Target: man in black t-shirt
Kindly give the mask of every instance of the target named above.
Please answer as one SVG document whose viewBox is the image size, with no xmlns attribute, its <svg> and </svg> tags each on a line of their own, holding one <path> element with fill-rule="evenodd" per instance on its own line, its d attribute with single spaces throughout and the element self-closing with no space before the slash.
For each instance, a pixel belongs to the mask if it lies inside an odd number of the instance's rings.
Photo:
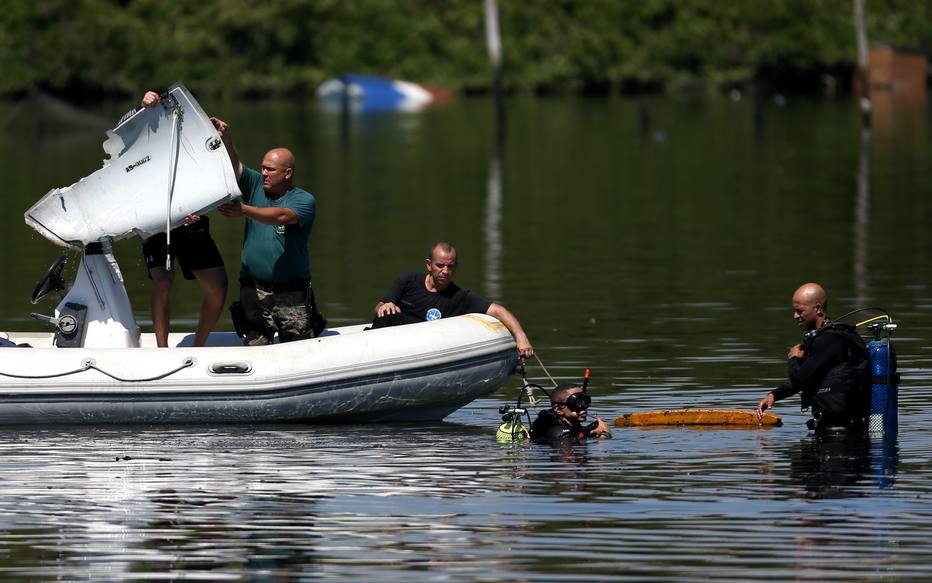
<svg viewBox="0 0 932 583">
<path fill-rule="evenodd" d="M 470 313 L 485 313 L 498 319 L 513 335 L 520 358 L 529 358 L 535 353 L 518 319 L 505 308 L 454 284 L 452 280 L 457 264 L 456 248 L 445 242 L 438 242 L 432 248 L 429 256 L 425 262 L 427 271 L 426 275 L 410 272 L 399 275 L 375 307 L 375 319 L 371 328 L 376 328 L 434 320 Z"/>
</svg>

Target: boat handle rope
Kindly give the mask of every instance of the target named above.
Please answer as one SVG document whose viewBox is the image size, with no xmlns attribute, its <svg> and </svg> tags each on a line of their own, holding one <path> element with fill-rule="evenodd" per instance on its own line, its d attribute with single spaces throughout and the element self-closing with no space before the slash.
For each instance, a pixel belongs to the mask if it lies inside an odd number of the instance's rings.
<svg viewBox="0 0 932 583">
<path fill-rule="evenodd" d="M 538 401 L 534 395 L 532 389 L 533 387 L 537 387 L 546 393 L 548 392 L 538 385 L 529 382 L 527 378 L 527 372 L 523 360 L 519 366 L 519 370 L 524 384 L 522 388 L 526 393 L 529 401 L 532 405 L 536 405 Z M 537 354 L 535 352 L 534 356 L 548 378 L 553 384 L 555 388 L 559 385 L 556 381 L 550 374 Z M 520 396 L 519 396 L 517 408 L 520 408 Z"/>
<path fill-rule="evenodd" d="M 546 375 L 549 379 L 554 385 L 554 387 L 559 386 L 555 379 L 551 376 L 549 372 L 546 368 L 537 354 L 535 352 L 534 356 L 540 366 L 543 370 Z"/>
<path fill-rule="evenodd" d="M 192 357 L 186 357 L 178 367 L 172 370 L 162 374 L 146 378 L 130 379 L 116 376 L 97 366 L 93 359 L 85 359 L 82 363 L 82 368 L 64 372 L 45 375 L 19 375 L 0 371 L 0 376 L 11 378 L 26 379 L 46 379 L 67 376 L 91 370 L 95 370 L 115 380 L 122 382 L 133 382 L 133 383 L 154 381 L 163 379 L 176 373 L 184 369 L 196 365 L 196 360 Z"/>
</svg>

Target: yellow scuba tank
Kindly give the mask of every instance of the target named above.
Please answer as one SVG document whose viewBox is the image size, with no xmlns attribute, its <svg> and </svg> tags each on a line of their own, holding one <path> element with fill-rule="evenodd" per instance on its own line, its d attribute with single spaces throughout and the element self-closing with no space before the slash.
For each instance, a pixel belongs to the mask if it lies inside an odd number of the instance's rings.
<svg viewBox="0 0 932 583">
<path fill-rule="evenodd" d="M 530 439 L 530 432 L 523 418 L 527 419 L 528 424 L 530 424 L 530 416 L 528 410 L 521 405 L 522 397 L 525 393 L 533 405 L 537 402 L 533 395 L 531 387 L 538 386 L 526 383 L 519 391 L 518 399 L 516 405 L 504 405 L 499 408 L 499 412 L 502 416 L 502 422 L 499 426 L 496 433 L 496 440 L 500 442 L 511 442 Z"/>
<path fill-rule="evenodd" d="M 511 442 L 523 440 L 530 438 L 530 432 L 524 424 L 522 420 L 520 410 L 509 410 L 503 416 L 503 423 L 499 425 L 496 434 L 496 441 L 501 442 Z"/>
<path fill-rule="evenodd" d="M 522 404 L 522 399 L 525 395 L 532 405 L 537 405 L 537 400 L 534 396 L 532 388 L 539 388 L 547 394 L 538 384 L 529 383 L 526 378 L 522 364 L 520 370 L 525 384 L 518 391 L 517 401 L 515 405 L 503 405 L 499 408 L 499 412 L 502 416 L 502 421 L 496 432 L 496 441 L 506 443 L 530 439 L 530 431 L 528 427 L 531 423 L 529 411 Z M 526 418 L 528 426 L 523 422 Z"/>
</svg>

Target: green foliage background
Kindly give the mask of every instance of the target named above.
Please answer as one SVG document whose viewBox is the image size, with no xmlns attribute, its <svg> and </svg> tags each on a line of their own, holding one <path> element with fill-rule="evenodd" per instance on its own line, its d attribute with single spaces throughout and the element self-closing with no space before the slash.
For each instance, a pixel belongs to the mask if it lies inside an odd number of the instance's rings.
<svg viewBox="0 0 932 583">
<path fill-rule="evenodd" d="M 36 87 L 62 95 L 136 95 L 142 87 L 165 86 L 180 79 L 197 93 L 236 96 L 307 94 L 327 78 L 346 72 L 381 74 L 430 83 L 462 91 L 487 91 L 492 76 L 486 51 L 482 0 L 0 0 L 0 94 L 17 94 Z M 544 92 L 663 90 L 713 90 L 760 81 L 779 84 L 812 85 L 825 72 L 848 74 L 856 57 L 852 1 L 846 0 L 499 0 L 506 84 L 510 90 Z M 927 0 L 867 0 L 869 41 L 921 49 L 932 47 L 932 3 Z"/>
</svg>

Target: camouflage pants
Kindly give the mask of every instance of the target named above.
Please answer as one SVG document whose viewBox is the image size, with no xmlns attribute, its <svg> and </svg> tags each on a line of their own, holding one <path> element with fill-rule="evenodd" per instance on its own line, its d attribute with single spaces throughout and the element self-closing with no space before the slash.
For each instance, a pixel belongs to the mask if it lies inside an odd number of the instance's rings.
<svg viewBox="0 0 932 583">
<path fill-rule="evenodd" d="M 277 331 L 280 342 L 286 342 L 310 338 L 314 335 L 315 315 L 319 318 L 313 291 L 309 285 L 303 289 L 274 290 L 249 282 L 241 282 L 240 298 L 248 328 L 244 337 L 244 344 L 251 346 L 269 345 Z"/>
</svg>

